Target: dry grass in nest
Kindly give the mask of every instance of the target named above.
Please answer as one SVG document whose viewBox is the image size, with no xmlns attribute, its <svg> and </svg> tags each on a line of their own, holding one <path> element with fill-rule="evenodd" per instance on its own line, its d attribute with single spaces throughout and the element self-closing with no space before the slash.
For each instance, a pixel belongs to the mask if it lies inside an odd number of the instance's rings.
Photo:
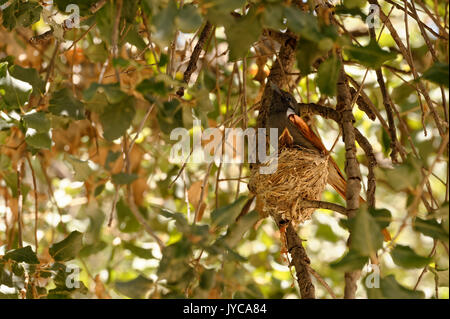
<svg viewBox="0 0 450 319">
<path fill-rule="evenodd" d="M 310 219 L 315 208 L 302 208 L 298 207 L 298 201 L 303 199 L 312 200 L 320 200 L 328 178 L 328 156 L 321 155 L 304 149 L 290 148 L 284 148 L 279 152 L 277 170 L 272 174 L 260 174 L 259 167 L 252 168 L 249 184 L 249 190 L 257 196 L 257 205 L 263 216 L 271 215 L 274 216 L 281 216 L 285 220 L 290 220 L 296 225 Z"/>
</svg>

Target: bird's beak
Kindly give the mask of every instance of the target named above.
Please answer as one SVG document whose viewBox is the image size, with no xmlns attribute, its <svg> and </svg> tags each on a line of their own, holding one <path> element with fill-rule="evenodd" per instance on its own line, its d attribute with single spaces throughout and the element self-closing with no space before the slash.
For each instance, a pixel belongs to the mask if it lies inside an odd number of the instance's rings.
<svg viewBox="0 0 450 319">
<path fill-rule="evenodd" d="M 287 108 L 286 115 L 288 117 L 291 115 L 297 115 L 294 109 L 290 106 Z"/>
</svg>

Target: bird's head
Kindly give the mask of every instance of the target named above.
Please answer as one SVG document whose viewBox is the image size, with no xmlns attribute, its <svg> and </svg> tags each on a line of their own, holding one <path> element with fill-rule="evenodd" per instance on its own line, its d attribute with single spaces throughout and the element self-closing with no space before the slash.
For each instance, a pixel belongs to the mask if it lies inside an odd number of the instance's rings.
<svg viewBox="0 0 450 319">
<path fill-rule="evenodd" d="M 270 87 L 272 91 L 272 100 L 270 108 L 270 113 L 288 112 L 294 114 L 295 114 L 297 109 L 297 102 L 293 96 L 290 93 L 280 89 L 277 85 L 270 81 Z"/>
</svg>

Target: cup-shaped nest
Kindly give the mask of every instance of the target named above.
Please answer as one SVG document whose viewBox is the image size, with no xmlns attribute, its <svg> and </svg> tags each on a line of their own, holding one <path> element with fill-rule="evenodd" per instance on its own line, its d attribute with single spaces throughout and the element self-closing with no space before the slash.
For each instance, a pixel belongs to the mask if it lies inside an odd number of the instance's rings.
<svg viewBox="0 0 450 319">
<path fill-rule="evenodd" d="M 316 153 L 305 149 L 291 148 L 285 148 L 279 151 L 277 169 L 271 174 L 261 174 L 259 169 L 260 165 L 252 168 L 248 188 L 257 198 L 257 208 L 262 216 L 266 216 L 271 215 L 280 217 L 284 220 L 290 220 L 296 225 L 301 223 L 311 218 L 314 208 L 301 208 L 298 204 L 302 199 L 313 200 L 320 200 L 328 179 L 328 156 Z"/>
</svg>

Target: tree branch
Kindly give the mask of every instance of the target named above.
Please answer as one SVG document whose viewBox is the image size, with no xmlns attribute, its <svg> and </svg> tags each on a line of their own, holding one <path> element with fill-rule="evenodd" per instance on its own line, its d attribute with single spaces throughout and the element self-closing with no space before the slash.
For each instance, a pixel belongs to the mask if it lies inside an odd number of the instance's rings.
<svg viewBox="0 0 450 319">
<path fill-rule="evenodd" d="M 192 53 L 187 67 L 184 73 L 183 80 L 187 85 L 190 80 L 191 76 L 195 71 L 197 67 L 197 63 L 201 53 L 207 41 L 211 34 L 213 29 L 213 25 L 207 20 L 206 23 L 200 34 L 197 42 Z M 181 98 L 184 94 L 184 87 L 180 87 L 176 93 Z"/>
<path fill-rule="evenodd" d="M 353 124 L 354 120 L 351 103 L 352 99 L 343 65 L 339 71 L 339 76 L 337 84 L 337 102 L 336 109 L 341 115 L 341 124 L 346 153 L 345 151 L 346 162 L 345 169 L 347 176 L 347 187 L 346 192 L 347 214 L 350 219 L 355 216 L 359 207 L 359 196 L 361 188 L 361 176 L 359 164 L 356 158 L 355 131 Z M 345 272 L 345 287 L 344 298 L 349 299 L 354 299 L 355 297 L 357 286 L 357 281 L 360 275 L 360 271 Z M 342 62 L 342 56 L 340 50 L 337 53 Z M 350 243 L 352 236 L 351 232 L 347 243 Z"/>
<path fill-rule="evenodd" d="M 320 201 L 313 200 L 299 199 L 297 205 L 295 205 L 299 208 L 308 208 L 325 209 L 334 211 L 344 215 L 347 215 L 346 208 L 340 205 L 328 202 Z"/>
<path fill-rule="evenodd" d="M 309 273 L 310 265 L 310 261 L 302 244 L 302 241 L 297 234 L 292 224 L 290 222 L 286 229 L 286 242 L 288 251 L 292 258 L 291 264 L 295 266 L 298 285 L 299 285 L 300 294 L 302 299 L 315 299 L 315 288 L 311 280 L 310 271 Z M 285 226 L 281 218 L 275 218 L 278 226 L 282 230 Z"/>
</svg>

